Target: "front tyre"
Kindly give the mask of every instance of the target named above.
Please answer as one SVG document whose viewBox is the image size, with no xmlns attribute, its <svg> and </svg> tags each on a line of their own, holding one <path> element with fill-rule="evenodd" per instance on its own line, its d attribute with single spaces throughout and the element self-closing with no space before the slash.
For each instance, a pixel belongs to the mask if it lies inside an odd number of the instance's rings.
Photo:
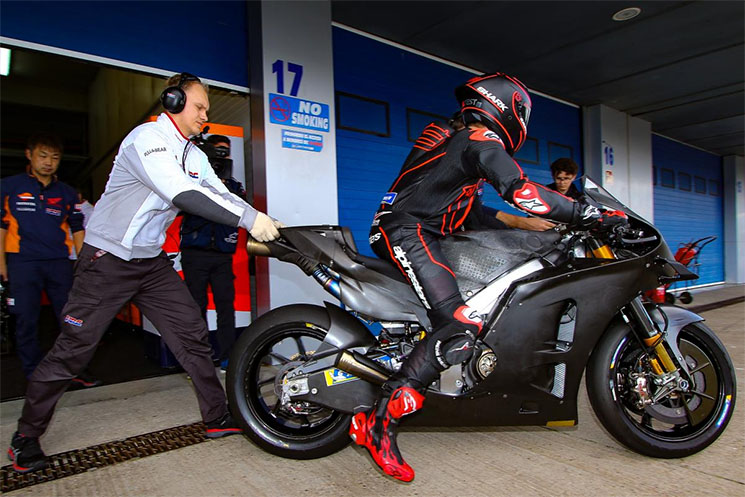
<svg viewBox="0 0 745 497">
<path fill-rule="evenodd" d="M 323 341 L 329 326 L 329 318 L 325 308 L 309 305 L 291 305 L 276 309 L 262 316 L 249 326 L 234 345 L 230 358 L 226 381 L 226 390 L 232 413 L 248 437 L 265 450 L 279 456 L 296 459 L 309 459 L 327 456 L 345 447 L 349 442 L 348 430 L 351 416 L 337 411 L 308 403 L 299 402 L 282 405 L 275 389 L 277 383 L 288 370 L 309 360 Z"/>
<path fill-rule="evenodd" d="M 687 389 L 677 389 L 650 404 L 641 402 L 645 397 L 652 398 L 661 391 L 649 364 L 647 354 L 626 325 L 618 325 L 608 330 L 601 339 L 591 357 L 587 368 L 586 383 L 591 404 L 602 425 L 621 443 L 640 454 L 660 458 L 676 458 L 688 456 L 704 449 L 721 435 L 731 418 L 735 403 L 736 383 L 733 365 L 723 345 L 711 330 L 700 321 L 685 326 L 678 335 L 678 345 L 693 379 Z"/>
</svg>

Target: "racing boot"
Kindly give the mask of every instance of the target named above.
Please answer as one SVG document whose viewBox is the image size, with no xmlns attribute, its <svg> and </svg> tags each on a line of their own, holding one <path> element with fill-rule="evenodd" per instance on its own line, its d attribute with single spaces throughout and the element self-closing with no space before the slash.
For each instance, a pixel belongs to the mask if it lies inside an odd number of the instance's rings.
<svg viewBox="0 0 745 497">
<path fill-rule="evenodd" d="M 376 464 L 388 475 L 405 482 L 412 481 L 415 475 L 414 471 L 404 460 L 398 448 L 396 440 L 399 420 L 402 416 L 412 413 L 421 408 L 425 397 L 408 383 L 396 388 L 390 396 L 384 395 L 370 411 L 358 413 L 353 417 L 350 427 L 350 436 L 356 444 L 367 448 Z"/>
</svg>

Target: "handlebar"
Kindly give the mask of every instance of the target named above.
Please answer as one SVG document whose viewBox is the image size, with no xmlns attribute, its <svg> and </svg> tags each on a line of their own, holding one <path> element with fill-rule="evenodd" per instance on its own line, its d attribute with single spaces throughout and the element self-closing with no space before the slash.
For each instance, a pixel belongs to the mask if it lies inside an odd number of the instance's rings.
<svg viewBox="0 0 745 497">
<path fill-rule="evenodd" d="M 621 237 L 620 241 L 625 244 L 639 244 L 651 242 L 655 241 L 659 238 L 656 236 L 653 236 L 649 237 L 634 239 L 629 239 Z"/>
<path fill-rule="evenodd" d="M 611 245 L 639 245 L 656 241 L 660 238 L 657 235 L 645 236 L 644 230 L 631 228 L 630 226 L 625 225 L 623 226 L 618 226 L 603 234 L 606 242 Z"/>
</svg>

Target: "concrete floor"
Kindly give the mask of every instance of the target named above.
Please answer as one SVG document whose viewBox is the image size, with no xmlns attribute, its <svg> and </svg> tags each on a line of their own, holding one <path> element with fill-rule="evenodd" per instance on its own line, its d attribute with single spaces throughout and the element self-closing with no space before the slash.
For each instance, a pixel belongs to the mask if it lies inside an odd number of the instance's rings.
<svg viewBox="0 0 745 497">
<path fill-rule="evenodd" d="M 8 496 L 321 496 L 371 495 L 402 496 L 540 496 L 581 495 L 614 496 L 744 496 L 745 488 L 745 400 L 742 396 L 745 380 L 745 302 L 702 313 L 709 327 L 715 330 L 728 349 L 737 370 L 739 404 L 725 433 L 707 450 L 682 460 L 660 460 L 643 457 L 620 446 L 604 431 L 590 409 L 584 387 L 580 390 L 579 426 L 573 429 L 513 428 L 406 431 L 399 436 L 399 446 L 418 474 L 414 482 L 405 484 L 383 477 L 363 451 L 351 446 L 325 459 L 306 461 L 287 460 L 267 454 L 241 436 L 230 437 L 119 464 L 8 493 Z M 51 454 L 198 421 L 199 414 L 191 386 L 183 374 L 66 393 L 41 444 Z M 7 443 L 13 433 L 22 401 L 0 403 L 0 442 Z M 743 295 L 743 286 L 727 292 Z M 692 305 L 710 298 L 702 295 Z"/>
</svg>

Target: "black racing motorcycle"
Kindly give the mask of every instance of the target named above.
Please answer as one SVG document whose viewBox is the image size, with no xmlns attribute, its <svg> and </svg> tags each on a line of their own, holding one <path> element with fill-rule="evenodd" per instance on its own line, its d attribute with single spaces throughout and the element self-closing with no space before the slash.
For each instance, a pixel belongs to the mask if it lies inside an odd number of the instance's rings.
<svg viewBox="0 0 745 497">
<path fill-rule="evenodd" d="M 611 232 L 558 231 L 532 232 L 517 230 L 462 232 L 440 242 L 457 278 L 465 302 L 481 312 L 485 324 L 470 361 L 450 367 L 429 386 L 424 409 L 407 418 L 406 425 L 447 426 L 496 426 L 515 425 L 572 426 L 577 423 L 577 395 L 583 371 L 592 408 L 607 431 L 625 446 L 643 455 L 662 458 L 684 457 L 700 451 L 716 440 L 730 421 L 735 404 L 736 384 L 733 366 L 724 346 L 698 315 L 675 306 L 644 303 L 640 294 L 661 284 L 698 277 L 676 261 L 658 231 L 589 179 L 585 179 L 584 195 L 601 208 L 626 211 L 630 226 Z M 226 386 L 231 408 L 246 434 L 264 450 L 287 458 L 306 459 L 329 455 L 349 444 L 348 428 L 352 414 L 372 407 L 382 384 L 397 370 L 418 341 L 432 330 L 426 311 L 401 273 L 386 261 L 359 254 L 348 228 L 333 226 L 282 228 L 280 240 L 265 244 L 255 242 L 249 251 L 295 264 L 342 303 L 325 302 L 325 306 L 299 304 L 280 307 L 260 316 L 239 338 L 230 357 Z"/>
</svg>

